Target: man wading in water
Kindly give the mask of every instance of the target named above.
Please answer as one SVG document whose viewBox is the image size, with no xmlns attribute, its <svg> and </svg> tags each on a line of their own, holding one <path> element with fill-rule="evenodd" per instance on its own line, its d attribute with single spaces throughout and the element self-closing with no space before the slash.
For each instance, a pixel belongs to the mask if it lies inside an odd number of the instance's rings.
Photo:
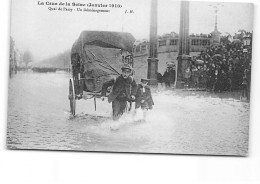
<svg viewBox="0 0 260 184">
<path fill-rule="evenodd" d="M 135 97 L 137 89 L 137 85 L 133 77 L 134 76 L 130 76 L 132 73 L 132 68 L 129 64 L 124 64 L 122 68 L 122 74 L 115 79 L 111 79 L 111 80 L 104 83 L 102 87 L 102 101 L 106 100 L 105 99 L 105 95 L 108 87 L 113 86 L 112 91 L 108 97 L 108 103 L 112 102 L 113 116 L 113 120 L 118 120 L 126 110 L 128 100 L 130 102 L 135 100 Z"/>
</svg>

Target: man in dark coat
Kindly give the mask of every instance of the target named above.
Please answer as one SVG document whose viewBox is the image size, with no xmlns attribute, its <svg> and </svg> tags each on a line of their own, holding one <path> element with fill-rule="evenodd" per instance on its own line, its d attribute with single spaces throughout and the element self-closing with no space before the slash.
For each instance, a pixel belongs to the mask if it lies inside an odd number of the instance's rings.
<svg viewBox="0 0 260 184">
<path fill-rule="evenodd" d="M 136 91 L 137 89 L 137 85 L 133 77 L 131 76 L 132 72 L 132 68 L 130 65 L 126 64 L 121 68 L 122 70 L 122 74 L 115 79 L 112 79 L 104 83 L 102 87 L 102 102 L 105 98 L 105 95 L 107 91 L 108 87 L 113 86 L 110 94 L 108 97 L 108 103 L 112 102 L 113 116 L 113 120 L 118 120 L 121 116 L 126 110 L 128 100 L 130 102 L 135 100 Z"/>
<path fill-rule="evenodd" d="M 172 68 L 174 67 L 168 66 L 167 67 L 167 68 L 163 76 L 163 79 L 165 83 L 166 88 L 171 88 L 171 83 L 174 83 L 175 81 L 175 74 L 176 74 L 174 69 Z"/>
</svg>

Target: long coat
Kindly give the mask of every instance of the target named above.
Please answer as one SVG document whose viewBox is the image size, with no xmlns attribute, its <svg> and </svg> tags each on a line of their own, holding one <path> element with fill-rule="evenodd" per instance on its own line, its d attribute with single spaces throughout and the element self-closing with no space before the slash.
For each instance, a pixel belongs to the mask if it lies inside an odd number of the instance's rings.
<svg viewBox="0 0 260 184">
<path fill-rule="evenodd" d="M 170 68 L 171 69 L 167 69 L 164 74 L 163 77 L 164 82 L 169 83 L 174 83 L 175 81 L 175 75 L 176 73 L 174 69 Z"/>
<path fill-rule="evenodd" d="M 131 76 L 126 79 L 123 78 L 122 75 L 121 75 L 116 78 L 117 79 L 112 79 L 104 83 L 102 87 L 102 96 L 105 96 L 108 87 L 113 86 L 110 94 L 108 97 L 108 101 L 109 103 L 114 101 L 117 98 L 123 99 L 127 101 L 128 99 L 128 102 L 131 98 L 131 96 L 136 96 L 137 86 L 137 85 L 133 77 Z"/>
<path fill-rule="evenodd" d="M 150 88 L 147 85 L 145 88 L 145 92 L 143 92 L 143 86 L 140 84 L 139 84 L 137 89 L 136 98 L 136 108 L 140 108 L 139 107 L 143 108 L 147 108 L 151 109 L 154 104 L 153 98 L 152 97 Z M 144 103 L 141 103 L 142 100 L 144 100 Z"/>
</svg>

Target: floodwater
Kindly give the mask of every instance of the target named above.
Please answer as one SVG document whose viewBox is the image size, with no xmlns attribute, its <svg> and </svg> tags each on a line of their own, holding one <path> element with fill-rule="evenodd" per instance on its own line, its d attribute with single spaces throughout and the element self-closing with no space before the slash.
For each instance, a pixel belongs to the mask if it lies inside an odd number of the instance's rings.
<svg viewBox="0 0 260 184">
<path fill-rule="evenodd" d="M 66 73 L 19 73 L 9 80 L 9 100 L 7 134 L 7 147 L 10 149 L 37 149 L 60 150 L 130 152 L 157 153 L 224 155 L 247 155 L 248 148 L 249 116 L 249 103 L 238 100 L 238 93 L 230 93 L 214 94 L 207 92 L 198 92 L 164 91 L 153 94 L 155 105 L 152 111 L 148 112 L 146 122 L 136 121 L 142 117 L 142 113 L 140 110 L 135 117 L 130 113 L 121 118 L 119 122 L 113 122 L 111 118 L 111 105 L 106 101 L 97 100 L 97 111 L 94 110 L 94 99 L 78 100 L 76 104 L 76 116 L 72 117 L 69 112 L 69 103 L 68 96 L 69 80 L 70 76 Z"/>
</svg>

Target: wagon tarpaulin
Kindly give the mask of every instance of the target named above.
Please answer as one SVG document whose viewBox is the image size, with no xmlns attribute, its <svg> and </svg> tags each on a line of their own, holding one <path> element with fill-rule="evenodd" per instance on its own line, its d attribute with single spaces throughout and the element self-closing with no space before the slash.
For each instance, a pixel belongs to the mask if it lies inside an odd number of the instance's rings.
<svg viewBox="0 0 260 184">
<path fill-rule="evenodd" d="M 105 82 L 110 79 L 119 75 L 120 73 L 120 68 L 122 64 L 122 59 L 121 52 L 119 49 L 109 48 L 103 48 L 98 46 L 88 45 L 84 47 L 85 53 L 85 57 L 84 61 L 86 61 L 83 63 L 84 69 L 85 83 L 89 91 L 101 91 L 102 85 Z"/>
<path fill-rule="evenodd" d="M 101 91 L 102 84 L 108 80 L 119 75 L 121 67 L 123 63 L 122 56 L 126 56 L 132 53 L 132 51 L 135 39 L 130 33 L 115 32 L 99 31 L 83 31 L 80 36 L 73 45 L 71 52 L 72 57 L 77 55 L 78 59 L 72 59 L 72 63 L 74 70 L 77 70 L 84 75 L 85 81 L 86 91 L 97 92 Z"/>
<path fill-rule="evenodd" d="M 84 45 L 95 45 L 100 46 L 104 48 L 115 48 L 124 50 L 130 52 L 132 52 L 134 41 L 135 43 L 135 38 L 129 33 L 118 32 L 98 31 L 83 31 L 80 35 L 80 36 L 73 45 L 72 49 L 71 54 L 78 53 L 80 53 Z"/>
</svg>

